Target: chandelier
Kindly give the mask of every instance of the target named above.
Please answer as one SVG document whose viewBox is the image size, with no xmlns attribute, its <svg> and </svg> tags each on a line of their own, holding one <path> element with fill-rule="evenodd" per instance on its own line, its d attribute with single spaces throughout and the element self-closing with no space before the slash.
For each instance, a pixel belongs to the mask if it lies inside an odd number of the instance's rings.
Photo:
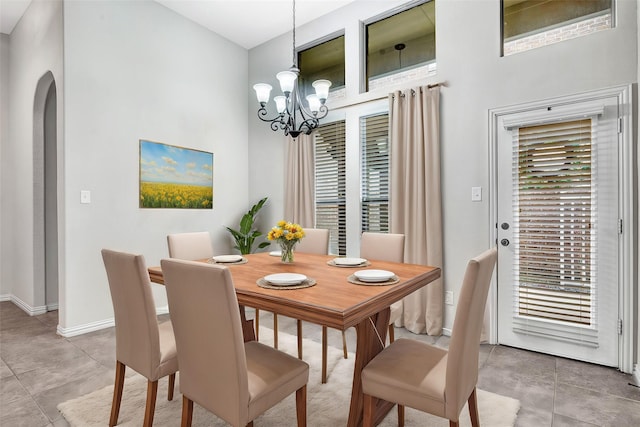
<svg viewBox="0 0 640 427">
<path fill-rule="evenodd" d="M 297 57 L 295 49 L 295 0 L 293 0 L 293 45 L 292 50 L 293 64 L 290 70 L 279 72 L 276 76 L 280 83 L 281 90 L 284 95 L 273 97 L 276 105 L 277 115 L 273 118 L 267 118 L 268 113 L 266 107 L 270 97 L 272 86 L 265 83 L 258 83 L 253 86 L 260 106 L 257 113 L 259 119 L 269 123 L 273 131 L 283 130 L 285 135 L 289 135 L 294 138 L 303 133 L 308 135 L 319 126 L 319 120 L 327 116 L 328 110 L 325 104 L 331 84 L 330 80 L 317 80 L 312 83 L 316 93 L 306 96 L 308 107 L 303 104 L 298 88 L 298 79 L 300 71 L 297 66 Z"/>
</svg>

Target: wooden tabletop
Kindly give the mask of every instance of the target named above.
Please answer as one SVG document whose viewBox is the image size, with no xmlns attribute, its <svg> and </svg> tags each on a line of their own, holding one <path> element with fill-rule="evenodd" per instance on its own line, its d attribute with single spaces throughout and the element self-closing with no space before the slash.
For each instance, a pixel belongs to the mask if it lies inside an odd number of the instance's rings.
<svg viewBox="0 0 640 427">
<path fill-rule="evenodd" d="M 370 260 L 370 266 L 354 268 L 336 267 L 326 263 L 335 256 L 296 253 L 294 262 L 290 264 L 282 263 L 279 257 L 274 257 L 266 253 L 243 255 L 249 262 L 242 264 L 217 264 L 227 266 L 231 271 L 237 294 L 239 304 L 264 310 L 338 329 L 344 330 L 377 313 L 430 282 L 440 277 L 441 272 L 439 268 L 419 265 Z M 302 289 L 268 289 L 257 286 L 257 281 L 267 275 L 286 272 L 303 274 L 316 281 L 316 285 Z M 401 280 L 395 285 L 358 285 L 350 283 L 347 278 L 355 272 L 363 269 L 379 269 L 391 271 Z M 161 267 L 149 267 L 150 279 L 156 283 L 163 283 Z"/>
</svg>

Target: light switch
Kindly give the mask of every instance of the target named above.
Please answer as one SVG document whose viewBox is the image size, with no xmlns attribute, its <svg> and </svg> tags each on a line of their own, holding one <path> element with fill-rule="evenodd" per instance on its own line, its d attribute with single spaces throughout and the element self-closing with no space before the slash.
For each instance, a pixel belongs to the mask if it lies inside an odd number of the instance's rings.
<svg viewBox="0 0 640 427">
<path fill-rule="evenodd" d="M 90 204 L 91 202 L 91 192 L 88 190 L 81 190 L 80 201 L 81 204 Z"/>
<path fill-rule="evenodd" d="M 472 187 L 471 192 L 471 200 L 474 201 L 481 201 L 482 199 L 482 187 Z"/>
</svg>

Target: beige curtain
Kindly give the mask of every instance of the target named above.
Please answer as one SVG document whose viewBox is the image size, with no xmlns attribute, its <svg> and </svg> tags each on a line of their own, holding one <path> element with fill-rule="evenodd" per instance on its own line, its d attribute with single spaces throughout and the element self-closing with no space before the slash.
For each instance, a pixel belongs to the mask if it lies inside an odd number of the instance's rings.
<svg viewBox="0 0 640 427">
<path fill-rule="evenodd" d="M 286 139 L 286 151 L 284 201 L 284 216 L 285 220 L 297 223 L 304 227 L 309 227 L 311 228 L 315 226 L 315 212 L 314 205 L 315 201 L 314 152 L 313 136 L 301 134 L 295 140 L 289 136 Z"/>
<path fill-rule="evenodd" d="M 398 91 L 389 95 L 390 107 L 391 182 L 390 201 L 391 233 L 405 233 L 405 262 L 442 267 L 442 219 L 440 171 L 439 122 L 439 104 L 440 88 L 423 86 L 403 92 Z M 395 325 L 404 327 L 415 333 L 427 333 L 432 336 L 442 334 L 443 300 L 443 282 L 440 278 L 405 298 L 402 303 L 402 315 Z"/>
</svg>

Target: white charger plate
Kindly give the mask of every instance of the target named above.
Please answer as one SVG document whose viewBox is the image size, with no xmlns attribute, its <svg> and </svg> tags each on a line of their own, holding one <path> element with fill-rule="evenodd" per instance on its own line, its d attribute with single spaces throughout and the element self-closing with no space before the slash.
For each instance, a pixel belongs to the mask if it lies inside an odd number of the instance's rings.
<svg viewBox="0 0 640 427">
<path fill-rule="evenodd" d="M 367 260 L 362 258 L 334 258 L 333 260 L 334 264 L 339 265 L 352 266 L 356 266 L 361 265 L 367 262 Z"/>
<path fill-rule="evenodd" d="M 215 256 L 211 259 L 217 263 L 232 263 L 242 261 L 243 257 L 240 255 L 218 255 L 220 256 Z"/>
<path fill-rule="evenodd" d="M 295 285 L 299 284 L 303 282 L 307 279 L 306 275 L 295 273 L 279 273 L 265 276 L 264 280 L 274 285 L 284 286 L 289 285 Z"/>
<path fill-rule="evenodd" d="M 371 269 L 373 270 L 361 270 L 354 273 L 354 276 L 359 280 L 363 282 L 382 282 L 386 281 L 390 279 L 394 276 L 394 273 L 389 271 L 383 270 L 377 270 Z"/>
</svg>

